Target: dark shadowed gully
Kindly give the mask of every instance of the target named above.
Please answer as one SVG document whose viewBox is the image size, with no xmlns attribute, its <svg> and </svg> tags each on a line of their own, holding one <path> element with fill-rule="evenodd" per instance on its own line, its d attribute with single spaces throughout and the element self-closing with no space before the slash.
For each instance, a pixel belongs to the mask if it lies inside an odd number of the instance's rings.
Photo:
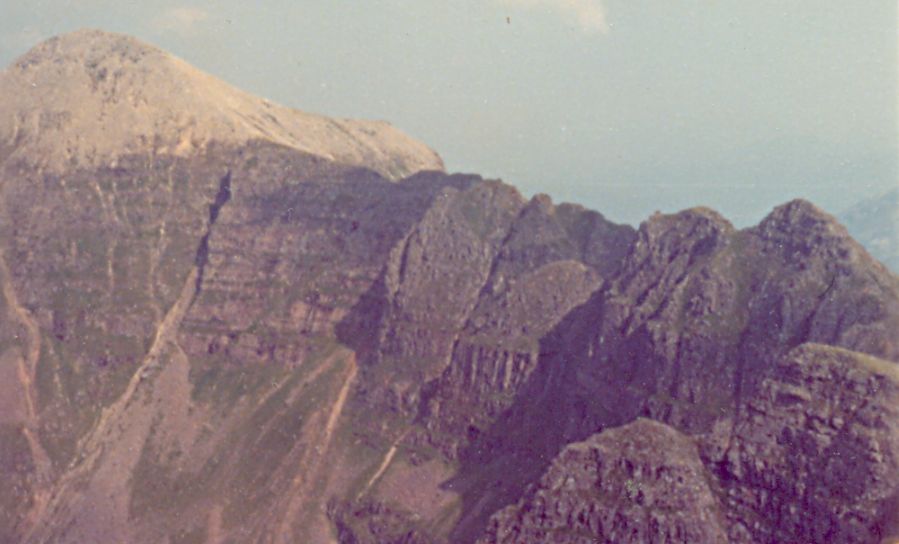
<svg viewBox="0 0 899 544">
<path fill-rule="evenodd" d="M 231 172 L 229 171 L 219 180 L 219 189 L 215 196 L 215 200 L 209 206 L 209 212 L 208 227 L 205 233 L 200 240 L 195 259 L 195 265 L 197 270 L 194 299 L 200 294 L 204 277 L 205 268 L 208 263 L 209 243 L 209 238 L 212 232 L 212 228 L 217 219 L 221 209 L 231 198 Z"/>
<path fill-rule="evenodd" d="M 801 199 L 778 207 L 756 227 L 739 230 L 711 209 L 699 208 L 649 218 L 634 230 L 574 204 L 554 204 L 543 194 L 529 200 L 503 182 L 443 173 L 436 154 L 386 124 L 324 119 L 258 101 L 132 38 L 90 31 L 68 35 L 39 46 L 0 76 L 4 97 L 35 78 L 71 89 L 77 106 L 37 92 L 0 123 L 0 277 L 0 543 L 270 543 L 891 543 L 899 539 L 899 279 L 869 255 L 831 216 Z M 208 86 L 187 98 L 160 101 L 179 84 Z M 102 123 L 116 124 L 112 142 Z"/>
</svg>

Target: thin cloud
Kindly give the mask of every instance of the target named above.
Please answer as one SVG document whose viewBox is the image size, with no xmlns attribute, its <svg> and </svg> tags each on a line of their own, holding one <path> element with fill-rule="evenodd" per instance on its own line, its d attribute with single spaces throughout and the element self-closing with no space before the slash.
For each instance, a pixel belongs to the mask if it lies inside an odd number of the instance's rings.
<svg viewBox="0 0 899 544">
<path fill-rule="evenodd" d="M 154 21 L 154 26 L 156 30 L 163 33 L 167 32 L 186 35 L 197 30 L 200 25 L 209 18 L 209 13 L 201 8 L 185 6 L 168 8 L 159 16 Z"/>
<path fill-rule="evenodd" d="M 604 6 L 600 0 L 500 0 L 506 5 L 523 7 L 527 8 L 544 7 L 556 11 L 577 25 L 585 32 L 595 32 L 606 33 L 609 29 Z"/>
</svg>

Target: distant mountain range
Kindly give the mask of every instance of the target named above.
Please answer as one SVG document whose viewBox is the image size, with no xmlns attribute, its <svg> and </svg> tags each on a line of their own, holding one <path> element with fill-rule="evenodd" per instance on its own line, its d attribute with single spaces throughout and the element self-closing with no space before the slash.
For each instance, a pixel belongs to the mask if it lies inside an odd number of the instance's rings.
<svg viewBox="0 0 899 544">
<path fill-rule="evenodd" d="M 882 195 L 864 200 L 841 213 L 840 218 L 851 234 L 865 246 L 871 253 L 894 271 L 899 273 L 899 187 Z"/>
<path fill-rule="evenodd" d="M 779 205 L 757 226 L 740 230 L 711 209 L 652 215 L 637 228 L 612 223 L 597 212 L 537 195 L 529 200 L 504 182 L 446 173 L 438 154 L 383 122 L 337 120 L 285 108 L 246 94 L 139 40 L 99 31 L 81 31 L 43 42 L 0 74 L 0 527 L 0 542 L 29 543 L 635 543 L 887 543 L 899 539 L 899 278 L 882 266 L 830 215 L 802 199 Z"/>
</svg>

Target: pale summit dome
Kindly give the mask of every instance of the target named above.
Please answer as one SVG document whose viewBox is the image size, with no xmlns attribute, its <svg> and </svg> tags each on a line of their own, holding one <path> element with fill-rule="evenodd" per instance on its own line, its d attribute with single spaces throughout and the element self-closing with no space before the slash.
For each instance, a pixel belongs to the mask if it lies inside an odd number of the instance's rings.
<svg viewBox="0 0 899 544">
<path fill-rule="evenodd" d="M 342 163 L 367 167 L 395 179 L 423 170 L 443 170 L 442 160 L 434 151 L 385 122 L 334 119 L 281 106 L 242 91 L 157 48 L 127 36 L 96 30 L 81 30 L 42 42 L 0 74 L 0 160 L 12 156 L 57 172 L 72 166 L 114 165 L 118 156 L 131 153 L 149 153 L 185 156 L 204 150 L 210 143 L 239 144 L 258 139 L 276 143 Z"/>
</svg>

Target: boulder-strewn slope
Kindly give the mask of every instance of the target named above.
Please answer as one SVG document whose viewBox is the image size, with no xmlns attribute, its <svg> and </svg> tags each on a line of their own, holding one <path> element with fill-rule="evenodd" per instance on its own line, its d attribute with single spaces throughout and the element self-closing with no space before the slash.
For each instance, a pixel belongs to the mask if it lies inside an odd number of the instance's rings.
<svg viewBox="0 0 899 544">
<path fill-rule="evenodd" d="M 39 46 L 0 76 L 0 88 L 17 91 L 0 105 L 0 517 L 0 542 L 481 542 L 577 539 L 764 542 L 795 538 L 817 541 L 873 542 L 895 532 L 894 365 L 899 357 L 899 281 L 853 241 L 833 218 L 802 200 L 779 207 L 757 227 L 739 231 L 713 211 L 701 209 L 650 217 L 639 229 L 613 224 L 595 212 L 539 196 L 528 200 L 503 182 L 443 173 L 433 152 L 384 126 L 332 120 L 267 105 L 130 38 L 91 31 L 68 35 Z M 817 474 L 825 469 L 860 483 L 830 498 L 826 479 L 809 476 L 778 485 L 770 474 Z M 802 515 L 827 511 L 829 530 L 814 532 Z M 832 451 L 859 456 L 849 464 L 830 459 Z M 45 126 L 58 106 L 71 113 Z M 165 99 L 182 86 L 198 91 Z"/>
</svg>

